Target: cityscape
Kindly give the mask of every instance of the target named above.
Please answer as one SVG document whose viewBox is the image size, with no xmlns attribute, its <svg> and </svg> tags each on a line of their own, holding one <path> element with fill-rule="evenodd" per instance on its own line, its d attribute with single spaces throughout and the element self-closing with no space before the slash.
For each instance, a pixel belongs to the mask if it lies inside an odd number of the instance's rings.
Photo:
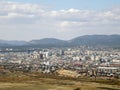
<svg viewBox="0 0 120 90">
<path fill-rule="evenodd" d="M 120 0 L 50 0 L 0 0 L 0 90 L 120 90 Z"/>
<path fill-rule="evenodd" d="M 97 76 L 105 76 L 105 77 L 109 76 L 113 76 L 113 78 L 116 74 L 116 78 L 120 79 L 120 74 L 117 72 L 120 72 L 120 53 L 119 49 L 112 50 L 114 49 L 110 48 L 106 48 L 108 49 L 102 48 L 96 48 L 84 46 L 79 46 L 81 47 L 76 47 L 68 48 L 70 47 L 60 48 L 43 48 L 45 49 L 37 48 L 32 48 L 28 50 L 24 51 L 20 51 L 14 52 L 14 49 L 10 48 L 9 50 L 7 47 L 6 51 L 2 52 L 1 50 L 0 55 L 0 63 L 1 67 L 3 66 L 5 70 L 21 71 L 28 72 L 32 72 L 49 73 L 53 73 L 58 72 L 58 74 L 62 74 L 66 76 L 68 75 L 70 77 L 77 77 L 76 75 L 80 76 L 85 74 L 86 75 L 91 76 L 95 74 Z M 58 71 L 60 70 L 67 70 L 73 72 L 71 71 L 75 71 L 76 74 L 75 75 L 67 74 L 67 71 L 66 71 L 66 75 L 65 73 L 59 73 Z M 0 72 L 5 72 L 4 70 Z"/>
<path fill-rule="evenodd" d="M 76 47 L 64 47 L 60 48 L 56 47 L 44 48 L 31 48 L 24 50 L 20 51 L 13 48 L 5 48 L 0 50 L 0 67 L 1 67 L 0 71 L 1 75 L 11 75 L 11 73 L 13 73 L 19 77 L 21 77 L 15 73 L 21 72 L 29 74 L 38 73 L 37 75 L 39 76 L 39 74 L 45 75 L 47 78 L 51 78 L 51 76 L 54 76 L 54 78 L 60 78 L 60 77 L 77 79 L 86 78 L 92 79 L 96 81 L 97 79 L 110 80 L 119 80 L 120 78 L 120 49 L 106 48 L 97 48 L 86 46 L 80 46 Z"/>
</svg>

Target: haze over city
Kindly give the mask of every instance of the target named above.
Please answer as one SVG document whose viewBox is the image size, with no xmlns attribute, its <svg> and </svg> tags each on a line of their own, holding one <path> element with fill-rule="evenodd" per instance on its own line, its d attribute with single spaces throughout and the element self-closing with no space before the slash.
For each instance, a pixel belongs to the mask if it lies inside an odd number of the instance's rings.
<svg viewBox="0 0 120 90">
<path fill-rule="evenodd" d="M 34 39 L 49 38 L 56 38 L 66 40 L 68 40 L 75 37 L 83 35 L 103 34 L 105 35 L 116 34 L 120 34 L 120 0 L 0 0 L 0 39 L 9 40 L 26 40 L 26 41 Z"/>
</svg>

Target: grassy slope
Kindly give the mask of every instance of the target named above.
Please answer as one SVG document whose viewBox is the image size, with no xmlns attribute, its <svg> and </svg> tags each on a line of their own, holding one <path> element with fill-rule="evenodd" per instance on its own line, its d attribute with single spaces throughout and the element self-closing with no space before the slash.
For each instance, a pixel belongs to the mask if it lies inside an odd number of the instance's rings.
<svg viewBox="0 0 120 90">
<path fill-rule="evenodd" d="M 81 79 L 81 78 L 76 80 L 76 79 L 69 78 L 57 77 L 49 75 L 47 76 L 48 75 L 34 74 L 25 75 L 27 74 L 20 74 L 20 72 L 18 76 L 16 73 L 16 75 L 14 74 L 10 76 L 11 75 L 7 76 L 0 76 L 0 90 L 74 90 L 76 88 L 81 88 L 81 90 L 120 90 L 119 81 L 107 80 L 99 79 L 98 78 L 95 82 L 94 79 L 89 79 L 85 78 Z M 115 83 L 112 83 L 113 82 Z"/>
</svg>

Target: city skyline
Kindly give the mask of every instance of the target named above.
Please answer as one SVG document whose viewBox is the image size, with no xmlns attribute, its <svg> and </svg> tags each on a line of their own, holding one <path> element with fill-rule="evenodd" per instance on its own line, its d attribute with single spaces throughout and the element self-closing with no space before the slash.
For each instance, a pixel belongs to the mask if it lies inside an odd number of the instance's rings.
<svg viewBox="0 0 120 90">
<path fill-rule="evenodd" d="M 62 1 L 64 0 L 59 1 L 57 0 L 55 1 L 43 0 L 2 0 L 0 2 L 0 39 L 9 40 L 26 40 L 28 41 L 33 39 L 52 38 L 56 38 L 66 40 L 68 40 L 75 37 L 85 35 L 102 34 L 106 35 L 115 34 L 120 34 L 120 1 L 118 0 L 107 0 L 90 0 L 92 1 L 86 0 L 70 0 Z"/>
</svg>

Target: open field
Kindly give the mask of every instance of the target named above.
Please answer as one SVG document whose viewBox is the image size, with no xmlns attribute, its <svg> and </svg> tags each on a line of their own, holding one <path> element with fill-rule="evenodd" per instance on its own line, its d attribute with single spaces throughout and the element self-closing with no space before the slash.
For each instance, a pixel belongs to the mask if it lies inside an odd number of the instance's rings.
<svg viewBox="0 0 120 90">
<path fill-rule="evenodd" d="M 78 79 L 69 78 L 57 77 L 57 76 L 55 77 L 51 75 L 46 76 L 48 75 L 34 74 L 25 75 L 27 74 L 16 75 L 14 74 L 10 76 L 5 77 L 7 76 L 0 76 L 0 90 L 120 90 L 120 81 L 118 80 L 119 81 L 113 80 L 109 80 L 97 79 L 96 81 L 93 79 L 82 78 Z"/>
<path fill-rule="evenodd" d="M 96 83 L 84 82 L 79 82 L 71 81 L 61 80 L 59 81 L 51 79 L 47 80 L 48 79 L 44 80 L 46 79 L 42 80 L 44 81 L 43 83 L 41 79 L 41 81 L 30 81 L 23 83 L 11 83 L 5 82 L 7 83 L 3 82 L 5 83 L 1 82 L 0 85 L 0 90 L 75 90 L 75 88 L 80 88 L 82 90 L 120 90 L 120 86 L 114 85 L 108 85 Z"/>
</svg>

